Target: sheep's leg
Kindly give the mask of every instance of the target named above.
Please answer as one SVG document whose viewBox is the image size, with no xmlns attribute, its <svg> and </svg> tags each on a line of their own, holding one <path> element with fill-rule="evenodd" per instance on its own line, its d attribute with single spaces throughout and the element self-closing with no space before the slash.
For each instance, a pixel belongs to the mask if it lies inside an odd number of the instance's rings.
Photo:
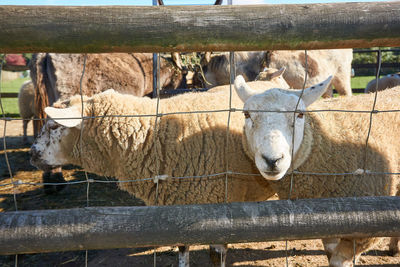
<svg viewBox="0 0 400 267">
<path fill-rule="evenodd" d="M 400 256 L 400 237 L 391 237 L 390 241 L 389 248 L 390 255 L 395 256 Z"/>
<path fill-rule="evenodd" d="M 353 267 L 353 257 L 357 261 L 361 254 L 363 252 L 369 249 L 379 238 L 374 238 L 352 239 L 346 239 L 342 238 L 336 248 L 335 248 L 329 261 L 329 267 Z M 355 244 L 355 249 L 353 248 Z M 354 254 L 355 251 L 355 256 Z"/>
<path fill-rule="evenodd" d="M 189 267 L 189 246 L 179 246 L 179 267 Z"/>
<path fill-rule="evenodd" d="M 333 96 L 333 92 L 332 85 L 329 85 L 328 89 L 326 91 L 322 96 L 324 98 L 332 98 Z"/>
<path fill-rule="evenodd" d="M 66 183 L 62 173 L 62 169 L 61 167 L 57 167 L 49 171 L 43 172 L 42 179 L 44 184 L 45 183 L 60 183 L 60 185 L 44 185 L 44 188 L 45 194 L 52 194 L 60 191 L 66 187 L 66 185 L 62 183 Z"/>
<path fill-rule="evenodd" d="M 343 96 L 351 96 L 352 94 L 352 90 L 350 86 L 351 82 L 351 78 L 349 73 L 348 75 L 341 75 L 341 78 L 334 77 L 332 81 L 332 83 L 338 93 Z"/>
<path fill-rule="evenodd" d="M 339 244 L 340 240 L 339 238 L 331 238 L 327 239 L 322 239 L 323 245 L 324 245 L 324 249 L 329 261 L 332 255 L 332 254 L 337 246 Z"/>
<path fill-rule="evenodd" d="M 215 266 L 225 267 L 226 265 L 226 259 L 227 249 L 227 244 L 222 244 L 224 245 L 210 245 L 210 257 L 213 264 Z"/>
<path fill-rule="evenodd" d="M 27 144 L 26 143 L 28 142 L 27 135 L 27 128 L 29 121 L 30 120 L 25 120 L 24 118 L 23 123 L 23 143 Z"/>
<path fill-rule="evenodd" d="M 391 237 L 390 239 L 389 250 L 389 254 L 393 256 L 400 256 L 400 237 Z M 396 196 L 400 196 L 400 186 L 399 189 L 396 194 Z"/>
</svg>

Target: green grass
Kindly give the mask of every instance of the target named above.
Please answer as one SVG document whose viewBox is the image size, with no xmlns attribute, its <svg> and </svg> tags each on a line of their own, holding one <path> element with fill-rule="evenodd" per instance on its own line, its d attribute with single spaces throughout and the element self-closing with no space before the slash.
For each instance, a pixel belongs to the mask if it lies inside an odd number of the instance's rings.
<svg viewBox="0 0 400 267">
<path fill-rule="evenodd" d="M 19 113 L 18 104 L 18 99 L 16 98 L 2 98 L 1 101 L 3 106 L 4 112 L 7 117 L 20 117 Z M 30 79 L 28 78 L 19 78 L 14 80 L 1 82 L 0 87 L 1 85 L 1 92 L 14 92 L 18 93 L 21 86 L 23 82 L 24 82 Z M 0 109 L 1 115 L 2 116 L 4 115 L 3 114 Z"/>
<path fill-rule="evenodd" d="M 368 82 L 376 78 L 374 77 L 376 76 L 360 76 L 358 77 L 353 77 L 351 80 L 351 88 L 355 89 L 358 88 L 365 88 Z"/>
</svg>

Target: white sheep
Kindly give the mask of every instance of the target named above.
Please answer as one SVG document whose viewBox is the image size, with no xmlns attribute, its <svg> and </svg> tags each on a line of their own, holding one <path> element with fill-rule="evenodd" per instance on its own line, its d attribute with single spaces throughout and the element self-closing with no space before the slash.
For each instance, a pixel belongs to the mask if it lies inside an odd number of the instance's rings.
<svg viewBox="0 0 400 267">
<path fill-rule="evenodd" d="M 306 89 L 300 100 L 301 90 L 270 89 L 260 94 L 244 81 L 243 77 L 238 76 L 235 81 L 235 87 L 244 104 L 244 114 L 246 118 L 244 130 L 245 135 L 244 142 L 246 152 L 254 161 L 259 171 L 266 180 L 275 180 L 271 185 L 282 200 L 288 198 L 290 193 L 292 199 L 303 198 L 315 198 L 393 195 L 399 194 L 399 178 L 394 175 L 373 174 L 374 172 L 385 173 L 400 172 L 400 145 L 398 134 L 400 130 L 400 112 L 386 112 L 374 114 L 367 152 L 365 144 L 369 127 L 369 113 L 327 112 L 303 112 L 307 110 L 371 110 L 375 97 L 369 93 L 349 98 L 318 100 L 330 84 L 331 77 L 319 84 Z M 330 266 L 352 266 L 353 252 L 353 240 L 356 244 L 355 253 L 356 258 L 375 243 L 378 238 L 365 238 L 359 239 L 343 238 L 323 240 L 329 261 Z M 400 86 L 398 88 L 381 92 L 375 110 L 398 110 L 400 106 Z M 392 238 L 391 247 L 392 252 L 399 253 L 398 238 Z M 293 187 L 291 187 L 291 171 L 321 173 L 320 175 L 293 174 Z M 348 173 L 348 175 L 326 176 L 322 173 Z M 360 169 L 370 173 L 366 175 L 358 175 Z M 255 112 L 257 110 L 280 111 L 278 112 Z M 294 112 L 298 103 L 298 111 L 294 116 Z"/>
<path fill-rule="evenodd" d="M 241 144 L 244 119 L 239 112 L 231 112 L 230 133 L 226 142 L 227 132 L 228 112 L 206 112 L 212 110 L 227 109 L 229 105 L 229 86 L 217 87 L 213 92 L 191 93 L 160 100 L 160 113 L 203 111 L 203 113 L 165 115 L 160 120 L 155 134 L 155 117 L 109 117 L 83 120 L 79 119 L 66 120 L 61 118 L 81 117 L 81 104 L 79 95 L 64 103 L 66 108 L 46 108 L 47 114 L 54 119 L 47 122 L 31 148 L 32 164 L 43 170 L 66 164 L 78 165 L 91 172 L 101 175 L 114 177 L 121 181 L 134 180 L 152 177 L 163 178 L 156 183 L 152 180 L 119 183 L 120 188 L 143 200 L 148 205 L 162 205 L 204 203 L 220 203 L 225 201 L 225 176 L 206 176 L 225 172 L 227 167 L 234 174 L 228 174 L 227 201 L 263 201 L 274 195 L 268 183 L 258 173 L 255 165 L 246 155 Z M 142 98 L 106 91 L 84 101 L 84 116 L 142 115 L 156 113 L 157 99 Z M 275 86 L 273 82 L 258 81 L 253 83 L 254 87 L 262 89 Z M 232 100 L 232 108 L 239 108 L 243 105 L 233 89 Z M 82 148 L 79 140 L 82 126 Z M 184 180 L 172 177 L 193 177 Z M 242 175 L 234 173 L 256 174 L 254 175 Z M 227 247 L 221 245 L 222 252 Z M 205 176 L 201 178 L 192 178 L 195 176 Z M 158 199 L 156 202 L 156 192 L 158 192 Z"/>
<path fill-rule="evenodd" d="M 35 113 L 34 95 L 35 93 L 33 84 L 31 80 L 24 82 L 20 88 L 18 96 L 18 103 L 20 115 L 23 120 L 23 143 L 27 143 L 28 139 L 27 138 L 27 126 L 30 120 L 34 117 Z"/>
<path fill-rule="evenodd" d="M 374 79 L 369 82 L 368 83 L 364 91 L 364 93 L 368 93 L 377 91 L 381 91 L 386 89 L 395 87 L 399 85 L 400 85 L 400 78 L 399 74 L 392 74 L 388 75 L 378 79 L 378 89 L 376 86 L 377 86 L 377 80 L 375 79 Z"/>
</svg>

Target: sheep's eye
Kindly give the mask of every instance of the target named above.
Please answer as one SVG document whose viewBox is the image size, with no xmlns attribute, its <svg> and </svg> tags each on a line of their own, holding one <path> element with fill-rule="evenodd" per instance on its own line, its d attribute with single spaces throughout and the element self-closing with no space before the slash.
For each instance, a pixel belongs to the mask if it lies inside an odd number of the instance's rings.
<svg viewBox="0 0 400 267">
<path fill-rule="evenodd" d="M 248 111 L 243 111 L 243 113 L 246 119 L 250 118 L 250 115 Z"/>
<path fill-rule="evenodd" d="M 297 116 L 297 118 L 303 118 L 304 114 L 305 113 L 299 113 Z"/>
<path fill-rule="evenodd" d="M 48 128 L 50 130 L 54 130 L 60 127 L 59 126 L 58 124 L 51 124 L 53 125 L 49 125 Z"/>
</svg>

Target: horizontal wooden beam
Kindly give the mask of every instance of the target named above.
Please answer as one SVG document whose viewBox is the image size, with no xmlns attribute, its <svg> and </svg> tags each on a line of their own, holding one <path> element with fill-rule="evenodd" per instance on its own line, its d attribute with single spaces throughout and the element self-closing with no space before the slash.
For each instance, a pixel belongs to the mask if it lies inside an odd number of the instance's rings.
<svg viewBox="0 0 400 267">
<path fill-rule="evenodd" d="M 1 92 L 0 95 L 1 98 L 18 98 L 18 93 L 11 93 L 5 92 Z"/>
<path fill-rule="evenodd" d="M 168 245 L 255 242 L 273 240 L 285 240 L 342 237 L 400 236 L 400 197 L 364 197 L 360 198 L 347 198 L 268 201 L 256 203 L 242 203 L 147 207 L 100 207 L 58 210 L 43 210 L 10 212 L 0 213 L 0 254 L 31 253 L 91 249 L 103 249 Z"/>
<path fill-rule="evenodd" d="M 28 65 L 21 66 L 19 65 L 13 65 L 3 64 L 2 66 L 2 70 L 6 71 L 21 72 L 26 70 L 30 70 L 29 69 Z"/>
<path fill-rule="evenodd" d="M 61 52 L 66 53 L 129 52 L 214 51 L 288 49 L 355 48 L 379 46 L 400 46 L 400 2 L 371 2 L 369 3 L 340 3 L 318 4 L 277 5 L 231 6 L 98 6 L 94 7 L 58 6 L 0 6 L 0 53 L 39 52 Z"/>
</svg>

